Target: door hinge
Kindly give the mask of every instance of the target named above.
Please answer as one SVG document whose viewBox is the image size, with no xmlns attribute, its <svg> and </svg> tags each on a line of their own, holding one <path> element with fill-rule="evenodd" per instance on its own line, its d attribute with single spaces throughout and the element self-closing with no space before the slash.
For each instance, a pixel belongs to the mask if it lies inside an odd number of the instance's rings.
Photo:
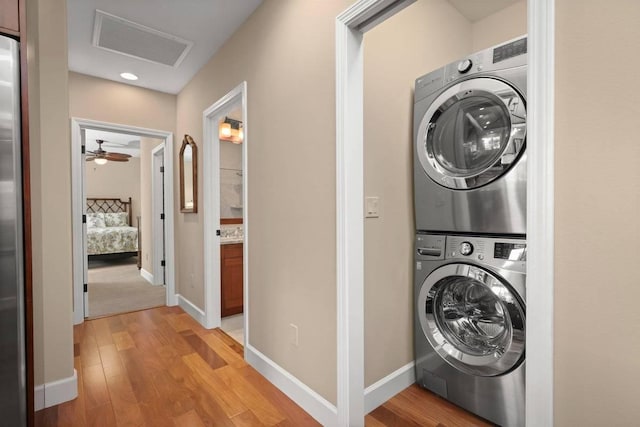
<svg viewBox="0 0 640 427">
<path fill-rule="evenodd" d="M 164 173 L 165 169 L 164 170 L 164 166 L 161 166 L 160 168 L 160 172 L 163 173 Z"/>
<path fill-rule="evenodd" d="M 161 260 L 161 262 L 160 263 L 162 267 L 165 267 L 165 260 Z"/>
<path fill-rule="evenodd" d="M 216 236 L 220 236 L 221 235 L 221 231 L 220 230 L 216 230 Z"/>
<path fill-rule="evenodd" d="M 82 145 L 81 148 L 81 153 L 84 154 L 85 154 L 85 145 Z"/>
<path fill-rule="evenodd" d="M 85 283 L 83 285 L 83 292 L 88 292 L 88 285 L 89 284 Z"/>
<path fill-rule="evenodd" d="M 165 219 L 165 214 L 163 213 L 160 214 L 160 219 L 163 220 Z"/>
<path fill-rule="evenodd" d="M 82 217 L 82 223 L 85 224 L 86 224 L 86 218 L 87 220 L 86 214 L 83 214 Z"/>
</svg>

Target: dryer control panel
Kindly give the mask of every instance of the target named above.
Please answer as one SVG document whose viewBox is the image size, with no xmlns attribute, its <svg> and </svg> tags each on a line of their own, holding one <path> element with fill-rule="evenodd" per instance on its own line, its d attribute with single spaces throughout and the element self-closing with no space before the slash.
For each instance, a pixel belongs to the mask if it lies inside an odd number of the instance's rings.
<svg viewBox="0 0 640 427">
<path fill-rule="evenodd" d="M 417 261 L 456 260 L 466 260 L 470 262 L 478 263 L 506 269 L 524 272 L 526 268 L 526 253 L 527 249 L 526 240 L 522 239 L 454 235 L 418 234 L 416 238 L 415 257 Z"/>
</svg>

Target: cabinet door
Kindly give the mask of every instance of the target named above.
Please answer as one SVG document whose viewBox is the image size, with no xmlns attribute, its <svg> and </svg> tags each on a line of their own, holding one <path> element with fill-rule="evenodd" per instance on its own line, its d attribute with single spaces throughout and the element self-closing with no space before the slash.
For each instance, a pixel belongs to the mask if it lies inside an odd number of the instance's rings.
<svg viewBox="0 0 640 427">
<path fill-rule="evenodd" d="M 3 32 L 15 35 L 19 32 L 19 27 L 18 0 L 0 0 L 0 32 Z"/>
<path fill-rule="evenodd" d="M 223 245 L 221 248 L 221 313 L 223 317 L 243 312 L 243 251 L 242 244 L 234 244 L 230 245 Z"/>
</svg>

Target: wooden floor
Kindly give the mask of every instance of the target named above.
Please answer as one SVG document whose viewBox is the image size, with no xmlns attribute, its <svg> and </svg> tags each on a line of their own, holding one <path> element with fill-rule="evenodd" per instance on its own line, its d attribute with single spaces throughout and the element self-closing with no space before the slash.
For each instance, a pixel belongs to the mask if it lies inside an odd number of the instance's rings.
<svg viewBox="0 0 640 427">
<path fill-rule="evenodd" d="M 87 321 L 74 327 L 75 368 L 78 374 L 78 399 L 36 413 L 36 427 L 131 426 L 167 427 L 236 426 L 319 426 L 317 422 L 244 361 L 242 346 L 218 329 L 206 330 L 178 307 L 162 307 L 153 309 Z"/>
<path fill-rule="evenodd" d="M 74 343 L 75 365 L 78 375 L 78 399 L 36 412 L 36 427 L 133 426 L 164 427 L 241 426 L 319 426 L 317 422 L 244 361 L 242 346 L 218 329 L 206 330 L 178 307 L 160 307 L 152 309 L 87 321 L 74 327 Z M 366 427 L 405 427 L 420 426 L 449 427 L 486 426 L 490 425 L 429 392 L 413 385 L 371 412 L 366 418 Z"/>
<path fill-rule="evenodd" d="M 392 398 L 368 414 L 365 419 L 365 427 L 415 427 L 419 426 L 438 427 L 479 427 L 492 426 L 494 425 L 469 413 L 434 394 L 414 384 Z"/>
</svg>

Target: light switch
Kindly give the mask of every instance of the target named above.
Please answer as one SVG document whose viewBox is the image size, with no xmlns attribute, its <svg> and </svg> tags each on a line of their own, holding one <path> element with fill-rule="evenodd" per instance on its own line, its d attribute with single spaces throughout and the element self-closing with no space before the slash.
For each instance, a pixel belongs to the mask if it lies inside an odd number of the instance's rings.
<svg viewBox="0 0 640 427">
<path fill-rule="evenodd" d="M 366 213 L 365 217 L 368 218 L 378 218 L 379 216 L 379 197 L 366 197 Z"/>
</svg>

